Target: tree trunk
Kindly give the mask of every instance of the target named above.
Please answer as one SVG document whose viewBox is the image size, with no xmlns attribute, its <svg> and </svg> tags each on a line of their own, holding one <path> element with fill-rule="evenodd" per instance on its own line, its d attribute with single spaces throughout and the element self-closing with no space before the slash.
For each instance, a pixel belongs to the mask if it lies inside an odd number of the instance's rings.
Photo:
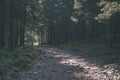
<svg viewBox="0 0 120 80">
<path fill-rule="evenodd" d="M 109 22 L 108 20 L 107 27 L 107 45 L 110 47 L 112 47 L 111 36 L 110 27 Z"/>
</svg>

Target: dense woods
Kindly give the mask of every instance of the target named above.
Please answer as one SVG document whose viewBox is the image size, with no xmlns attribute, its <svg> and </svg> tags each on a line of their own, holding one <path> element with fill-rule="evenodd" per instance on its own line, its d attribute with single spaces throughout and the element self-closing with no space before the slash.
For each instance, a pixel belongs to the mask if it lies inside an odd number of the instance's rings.
<svg viewBox="0 0 120 80">
<path fill-rule="evenodd" d="M 46 43 L 55 44 L 67 42 L 72 41 L 77 41 L 85 39 L 94 39 L 101 40 L 105 42 L 110 46 L 112 46 L 112 43 L 118 43 L 120 39 L 120 22 L 119 24 L 120 16 L 120 5 L 119 0 L 91 0 L 93 1 L 85 0 L 54 0 L 56 1 L 50 0 L 30 0 L 32 1 L 26 0 L 17 0 L 19 1 L 13 0 L 3 0 L 5 1 L 0 1 L 0 15 L 1 13 L 0 20 L 0 47 L 2 48 L 4 47 L 13 48 L 20 45 L 24 45 L 24 39 L 25 35 L 29 32 L 34 32 L 31 34 L 36 33 L 39 37 L 39 43 Z"/>
<path fill-rule="evenodd" d="M 0 22 L 0 47 L 3 48 L 1 47 L 6 47 L 13 48 L 19 45 L 23 45 L 24 43 L 24 39 L 25 25 L 26 9 L 26 7 L 27 1 L 22 1 L 18 0 L 20 1 L 12 0 L 13 1 L 9 0 L 3 0 L 5 1 L 0 1 L 0 15 L 1 13 Z"/>
<path fill-rule="evenodd" d="M 67 80 L 73 80 L 73 75 L 75 76 L 75 80 L 79 80 L 83 79 L 82 77 L 78 78 L 78 68 L 80 68 L 80 76 L 83 75 L 85 80 L 120 80 L 120 55 L 120 15 L 120 0 L 0 0 L 0 80 L 35 80 L 39 78 L 42 80 L 48 80 L 52 79 L 51 76 L 55 79 L 53 76 L 55 76 L 61 72 L 64 77 L 60 77 L 60 76 L 56 78 L 56 80 Z M 32 66 L 34 63 L 35 72 L 28 72 L 27 76 L 35 75 L 37 74 L 36 79 L 26 79 L 22 79 L 26 77 L 25 72 L 21 75 L 25 75 L 20 79 L 17 79 L 17 72 L 24 70 L 24 68 Z M 108 67 L 105 66 L 110 64 L 114 67 L 115 71 L 109 71 Z M 10 79 L 10 77 L 14 77 L 16 79 Z M 89 75 L 92 78 L 87 79 Z M 36 44 L 40 46 L 32 46 Z M 51 72 L 53 72 L 55 75 L 52 75 Z M 47 72 L 49 75 L 45 76 Z M 49 45 L 43 45 L 47 43 Z M 69 73 L 71 75 L 65 75 Z M 82 73 L 82 71 L 85 72 L 86 73 Z M 97 79 L 92 77 L 97 77 Z M 47 79 L 48 76 L 50 79 Z M 93 61 L 92 63 L 92 59 L 94 59 Z M 54 70 L 54 66 L 56 66 Z M 72 68 L 74 69 L 72 72 Z M 102 69 L 101 67 L 102 64 Z"/>
</svg>

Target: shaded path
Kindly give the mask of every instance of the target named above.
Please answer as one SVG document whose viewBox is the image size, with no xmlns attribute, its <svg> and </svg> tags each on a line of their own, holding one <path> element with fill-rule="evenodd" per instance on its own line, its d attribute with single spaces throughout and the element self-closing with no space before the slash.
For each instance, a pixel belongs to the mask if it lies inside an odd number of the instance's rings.
<svg viewBox="0 0 120 80">
<path fill-rule="evenodd" d="M 116 71 L 115 71 L 112 69 L 106 68 L 108 69 L 102 68 L 100 67 L 95 64 L 93 64 L 85 60 L 86 59 L 82 57 L 82 54 L 84 53 L 79 53 L 79 56 L 77 55 L 78 53 L 65 51 L 65 50 L 60 49 L 47 46 L 42 47 L 38 48 L 40 49 L 40 56 L 39 54 L 38 59 L 35 63 L 35 64 L 32 69 L 27 72 L 24 72 L 20 73 L 20 79 L 17 80 L 120 80 L 120 74 Z"/>
</svg>

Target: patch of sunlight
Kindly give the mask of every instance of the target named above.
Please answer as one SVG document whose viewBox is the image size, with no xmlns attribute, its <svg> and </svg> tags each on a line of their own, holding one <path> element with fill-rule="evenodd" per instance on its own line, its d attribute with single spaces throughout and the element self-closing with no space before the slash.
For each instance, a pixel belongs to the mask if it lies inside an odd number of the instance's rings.
<svg viewBox="0 0 120 80">
<path fill-rule="evenodd" d="M 79 65 L 79 61 L 81 60 L 77 59 L 72 58 L 74 59 L 69 58 L 67 59 L 62 59 L 59 63 L 59 64 L 63 64 L 69 66 L 75 66 Z M 83 62 L 82 65 L 85 65 Z"/>
<path fill-rule="evenodd" d="M 72 8 L 76 9 L 80 9 L 82 6 L 82 5 L 78 0 L 74 0 L 74 7 Z"/>
<path fill-rule="evenodd" d="M 76 18 L 72 16 L 71 19 L 73 22 L 77 23 L 78 22 L 78 18 Z"/>
<path fill-rule="evenodd" d="M 37 42 L 32 44 L 36 46 L 40 44 Z"/>
<path fill-rule="evenodd" d="M 70 56 L 71 55 L 60 54 L 56 54 L 58 55 L 54 55 L 54 57 L 61 58 L 59 57 L 69 58 Z"/>
</svg>

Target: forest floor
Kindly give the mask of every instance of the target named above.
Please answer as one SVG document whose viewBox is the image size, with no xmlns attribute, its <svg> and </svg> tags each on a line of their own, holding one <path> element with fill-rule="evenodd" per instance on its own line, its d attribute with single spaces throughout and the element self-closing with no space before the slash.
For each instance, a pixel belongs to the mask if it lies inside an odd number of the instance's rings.
<svg viewBox="0 0 120 80">
<path fill-rule="evenodd" d="M 117 62 L 111 63 L 105 63 L 103 59 L 103 57 L 99 58 L 95 56 L 90 56 L 85 54 L 84 51 L 77 51 L 67 50 L 50 46 L 42 46 L 38 48 L 39 52 L 38 57 L 36 60 L 33 66 L 30 70 L 26 71 L 22 71 L 17 74 L 17 78 L 14 80 L 120 80 L 120 63 L 116 61 Z M 100 56 L 99 54 L 98 56 Z"/>
</svg>

